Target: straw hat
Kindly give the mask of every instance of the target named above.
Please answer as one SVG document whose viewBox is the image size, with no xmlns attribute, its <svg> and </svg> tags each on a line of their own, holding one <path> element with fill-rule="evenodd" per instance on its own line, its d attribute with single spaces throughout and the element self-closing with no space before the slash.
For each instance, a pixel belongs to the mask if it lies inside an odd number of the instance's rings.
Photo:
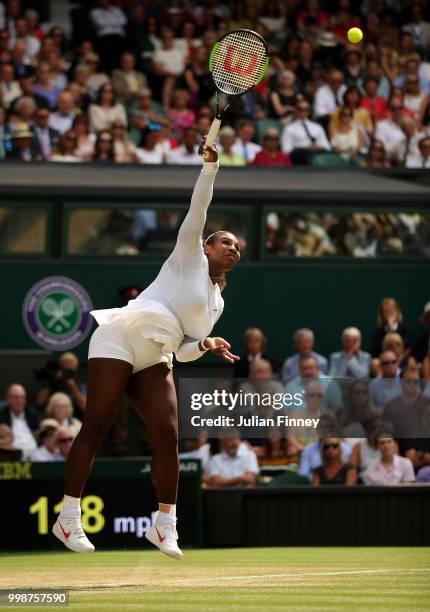
<svg viewBox="0 0 430 612">
<path fill-rule="evenodd" d="M 34 433 L 35 436 L 38 442 L 39 442 L 41 434 L 51 429 L 56 430 L 59 428 L 59 424 L 57 420 L 52 418 L 45 418 L 40 422 L 39 427 Z"/>
<path fill-rule="evenodd" d="M 30 129 L 27 123 L 17 123 L 13 129 L 11 133 L 12 140 L 13 139 L 28 138 L 32 138 L 33 134 Z"/>
</svg>

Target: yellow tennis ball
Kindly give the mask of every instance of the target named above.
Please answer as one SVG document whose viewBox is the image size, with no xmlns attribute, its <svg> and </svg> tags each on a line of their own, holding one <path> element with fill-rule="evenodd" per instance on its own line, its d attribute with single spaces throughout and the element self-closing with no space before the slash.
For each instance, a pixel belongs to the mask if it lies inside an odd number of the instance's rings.
<svg viewBox="0 0 430 612">
<path fill-rule="evenodd" d="M 353 27 L 348 30 L 347 34 L 348 40 L 352 43 L 358 43 L 362 40 L 363 36 L 363 33 L 361 29 L 357 27 Z"/>
</svg>

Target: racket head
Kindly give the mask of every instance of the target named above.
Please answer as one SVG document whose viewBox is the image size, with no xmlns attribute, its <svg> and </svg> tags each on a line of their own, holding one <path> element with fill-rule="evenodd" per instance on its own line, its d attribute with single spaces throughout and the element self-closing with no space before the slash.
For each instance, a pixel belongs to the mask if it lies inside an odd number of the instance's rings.
<svg viewBox="0 0 430 612">
<path fill-rule="evenodd" d="M 263 38 L 257 33 L 251 30 L 242 28 L 230 31 L 223 35 L 212 48 L 209 60 L 209 69 L 216 88 L 227 95 L 240 95 L 251 89 L 260 82 L 267 70 L 269 63 L 269 53 L 267 45 Z"/>
</svg>

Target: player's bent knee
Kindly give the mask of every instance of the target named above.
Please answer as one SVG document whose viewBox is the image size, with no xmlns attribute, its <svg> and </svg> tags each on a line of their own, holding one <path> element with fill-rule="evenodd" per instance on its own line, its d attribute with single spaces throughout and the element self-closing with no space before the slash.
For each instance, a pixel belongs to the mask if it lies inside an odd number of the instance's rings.
<svg viewBox="0 0 430 612">
<path fill-rule="evenodd" d="M 158 446 L 164 447 L 168 446 L 170 448 L 178 446 L 178 429 L 176 424 L 166 422 L 160 423 L 158 427 L 152 433 L 152 442 L 154 449 Z"/>
</svg>

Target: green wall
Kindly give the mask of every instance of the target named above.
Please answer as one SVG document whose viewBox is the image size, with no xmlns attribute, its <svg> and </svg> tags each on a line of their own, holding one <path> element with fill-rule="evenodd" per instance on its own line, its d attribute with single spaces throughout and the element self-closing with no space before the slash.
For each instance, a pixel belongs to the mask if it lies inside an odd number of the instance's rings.
<svg viewBox="0 0 430 612">
<path fill-rule="evenodd" d="M 416 328 L 424 303 L 430 300 L 430 267 L 426 262 L 412 263 L 362 261 L 331 262 L 253 263 L 242 262 L 236 270 L 229 275 L 227 287 L 224 292 L 225 306 L 224 314 L 214 331 L 230 341 L 235 351 L 240 353 L 242 333 L 246 327 L 256 325 L 263 329 L 269 340 L 269 352 L 281 359 L 292 352 L 291 337 L 297 327 L 310 327 L 316 332 L 318 350 L 325 355 L 337 349 L 341 330 L 348 325 L 357 325 L 363 332 L 363 345 L 367 345 L 376 323 L 376 308 L 381 297 L 394 296 L 401 305 L 407 322 Z M 29 288 L 43 277 L 54 275 L 67 276 L 84 285 L 97 309 L 120 305 L 117 289 L 129 284 L 148 285 L 156 275 L 160 265 L 144 263 L 134 260 L 91 262 L 51 261 L 0 262 L 3 293 L 0 304 L 0 350 L 38 348 L 29 338 L 22 324 L 21 311 L 24 297 Z M 76 349 L 81 359 L 85 359 L 88 341 Z"/>
</svg>

